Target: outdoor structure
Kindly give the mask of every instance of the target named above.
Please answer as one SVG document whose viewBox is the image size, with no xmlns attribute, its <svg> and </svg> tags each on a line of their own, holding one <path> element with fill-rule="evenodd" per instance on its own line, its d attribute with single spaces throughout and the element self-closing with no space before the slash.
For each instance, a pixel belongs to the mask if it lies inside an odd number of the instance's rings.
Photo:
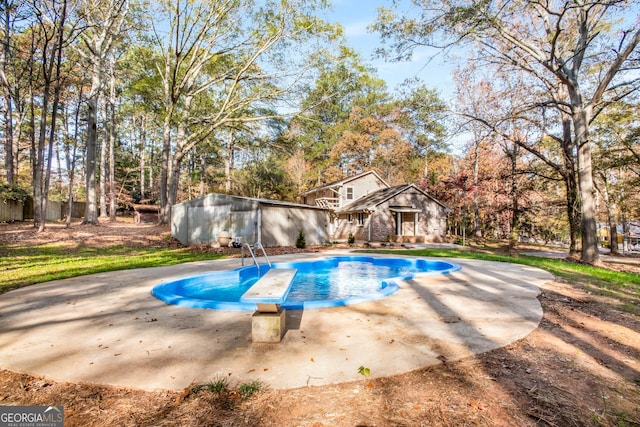
<svg viewBox="0 0 640 427">
<path fill-rule="evenodd" d="M 446 236 L 447 207 L 413 184 L 390 187 L 375 171 L 368 171 L 336 182 L 315 188 L 300 195 L 302 204 L 212 193 L 204 197 L 173 205 L 171 218 L 172 235 L 184 245 L 244 243 L 260 243 L 264 246 L 294 246 L 302 230 L 307 245 L 320 245 L 335 240 L 344 240 L 352 236 L 357 240 L 371 242 L 443 242 Z"/>
<path fill-rule="evenodd" d="M 389 188 L 389 185 L 374 171 L 368 171 L 335 182 L 314 188 L 300 195 L 301 202 L 307 205 L 315 205 L 326 209 L 335 211 L 352 202 L 378 190 L 385 188 Z"/>
<path fill-rule="evenodd" d="M 343 207 L 335 212 L 333 237 L 337 239 L 344 239 L 351 235 L 357 240 L 388 242 L 443 242 L 446 235 L 446 220 L 448 211 L 446 207 L 413 184 L 408 184 L 379 190 L 361 198 Z"/>
<path fill-rule="evenodd" d="M 301 195 L 303 203 L 314 204 L 329 210 L 331 219 L 329 233 L 333 239 L 348 239 L 350 235 L 360 241 L 397 242 L 442 242 L 446 236 L 446 221 L 449 210 L 446 206 L 413 184 L 408 184 L 391 187 L 372 170 L 345 179 L 310 190 Z"/>
<path fill-rule="evenodd" d="M 319 245 L 327 243 L 330 239 L 327 230 L 329 220 L 328 211 L 318 207 L 286 202 L 211 193 L 204 197 L 177 204 L 172 207 L 171 223 L 172 235 L 184 245 L 207 244 L 213 245 L 218 243 L 218 236 L 230 238 L 234 242 L 254 244 L 259 243 L 266 247 L 273 246 L 294 246 L 301 230 L 304 234 L 307 245 Z"/>
<path fill-rule="evenodd" d="M 625 224 L 616 224 L 616 230 L 618 249 L 624 251 L 640 251 L 640 222 L 629 222 Z M 609 245 L 609 236 L 610 230 L 608 224 L 598 224 L 597 234 L 601 245 L 608 247 Z"/>
<path fill-rule="evenodd" d="M 134 214 L 134 223 L 158 223 L 160 219 L 160 205 L 155 205 L 133 204 Z"/>
</svg>

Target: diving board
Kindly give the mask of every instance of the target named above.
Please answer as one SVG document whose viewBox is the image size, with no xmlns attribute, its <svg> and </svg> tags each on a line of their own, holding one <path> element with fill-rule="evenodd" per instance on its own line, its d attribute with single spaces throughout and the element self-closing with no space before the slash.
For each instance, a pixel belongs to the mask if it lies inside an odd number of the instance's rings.
<svg viewBox="0 0 640 427">
<path fill-rule="evenodd" d="M 289 293 L 294 278 L 297 272 L 297 269 L 275 268 L 268 271 L 253 285 L 244 293 L 240 299 L 241 303 L 252 303 L 257 305 L 257 310 L 252 317 L 252 340 L 255 342 L 280 342 L 286 328 L 285 319 L 285 310 L 280 307 L 285 301 Z"/>
</svg>

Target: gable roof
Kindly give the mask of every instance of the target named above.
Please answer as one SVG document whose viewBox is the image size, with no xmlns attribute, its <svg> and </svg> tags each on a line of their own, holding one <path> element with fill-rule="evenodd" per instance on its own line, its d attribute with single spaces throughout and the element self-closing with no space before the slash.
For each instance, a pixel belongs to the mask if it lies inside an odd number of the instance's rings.
<svg viewBox="0 0 640 427">
<path fill-rule="evenodd" d="M 350 182 L 361 178 L 367 175 L 372 174 L 379 180 L 387 187 L 389 186 L 378 174 L 378 173 L 372 170 L 353 175 L 343 179 L 326 184 L 321 186 L 315 187 L 301 194 L 303 196 L 319 191 L 336 187 L 342 186 Z"/>
<path fill-rule="evenodd" d="M 405 184 L 397 186 L 381 189 L 360 198 L 345 206 L 338 210 L 339 213 L 354 212 L 358 212 L 375 209 L 375 207 L 400 194 L 409 189 L 414 189 L 421 193 L 426 197 L 448 210 L 450 209 L 439 201 L 413 184 Z"/>
</svg>

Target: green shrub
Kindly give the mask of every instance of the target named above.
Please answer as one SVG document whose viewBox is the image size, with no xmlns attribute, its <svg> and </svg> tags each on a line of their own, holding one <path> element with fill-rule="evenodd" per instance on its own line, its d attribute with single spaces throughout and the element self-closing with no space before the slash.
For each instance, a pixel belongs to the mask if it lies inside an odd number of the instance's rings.
<svg viewBox="0 0 640 427">
<path fill-rule="evenodd" d="M 29 192 L 15 184 L 0 184 L 0 200 L 13 201 L 23 203 L 27 200 L 30 196 Z"/>
<path fill-rule="evenodd" d="M 249 398 L 253 395 L 263 390 L 267 387 L 259 380 L 255 380 L 249 383 L 243 383 L 239 385 L 238 390 L 239 395 L 240 394 L 241 398 L 245 400 Z"/>
<path fill-rule="evenodd" d="M 304 230 L 300 230 L 296 241 L 295 245 L 297 248 L 302 249 L 306 248 L 306 244 L 305 235 L 303 231 Z"/>
<path fill-rule="evenodd" d="M 351 232 L 348 237 L 348 244 L 351 246 L 355 244 L 355 238 Z"/>
<path fill-rule="evenodd" d="M 201 388 L 207 390 L 212 393 L 219 394 L 225 392 L 229 389 L 229 382 L 226 376 L 218 376 L 212 381 L 210 381 L 202 385 Z"/>
</svg>

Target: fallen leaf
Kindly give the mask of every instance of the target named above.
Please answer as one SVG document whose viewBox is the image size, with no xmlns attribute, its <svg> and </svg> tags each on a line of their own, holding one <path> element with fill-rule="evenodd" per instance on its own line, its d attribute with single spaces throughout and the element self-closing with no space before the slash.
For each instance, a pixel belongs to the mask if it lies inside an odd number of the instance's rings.
<svg viewBox="0 0 640 427">
<path fill-rule="evenodd" d="M 483 410 L 484 409 L 479 403 L 472 401 L 471 403 L 470 401 L 470 406 L 474 408 L 479 410 Z"/>
</svg>

